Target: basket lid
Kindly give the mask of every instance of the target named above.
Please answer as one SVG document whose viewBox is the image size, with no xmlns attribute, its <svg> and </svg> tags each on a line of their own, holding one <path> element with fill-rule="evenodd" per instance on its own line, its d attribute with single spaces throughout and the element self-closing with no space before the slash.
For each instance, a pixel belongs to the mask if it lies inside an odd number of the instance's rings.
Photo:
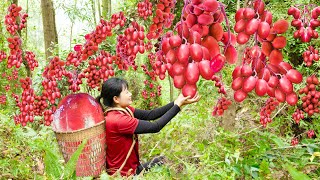
<svg viewBox="0 0 320 180">
<path fill-rule="evenodd" d="M 63 98 L 59 104 L 53 116 L 53 120 L 52 125 L 53 131 L 58 132 L 71 132 L 92 127 L 104 120 L 103 111 L 99 103 L 93 97 L 88 94 L 84 93 L 79 93 L 77 94 L 71 94 Z"/>
</svg>

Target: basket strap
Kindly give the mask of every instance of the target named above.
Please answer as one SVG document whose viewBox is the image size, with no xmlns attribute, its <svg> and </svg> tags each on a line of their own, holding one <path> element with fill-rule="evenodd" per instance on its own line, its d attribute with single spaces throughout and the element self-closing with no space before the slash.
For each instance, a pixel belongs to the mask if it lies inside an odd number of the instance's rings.
<svg viewBox="0 0 320 180">
<path fill-rule="evenodd" d="M 117 107 L 109 107 L 111 108 L 107 108 L 105 111 L 105 113 L 111 111 L 119 111 L 123 113 L 125 113 L 130 116 L 133 117 L 134 117 L 133 113 L 127 106 L 126 109 Z"/>
<path fill-rule="evenodd" d="M 127 106 L 125 110 L 124 108 L 110 107 L 112 108 L 107 108 L 105 111 L 105 113 L 111 111 L 120 111 L 120 113 L 124 113 L 130 115 L 128 116 L 134 117 L 133 113 Z M 125 165 L 131 154 L 134 148 L 134 146 L 136 142 L 136 138 L 133 134 L 133 141 L 131 146 L 126 157 L 126 158 L 123 163 L 114 175 L 118 174 L 117 173 L 117 172 L 121 172 L 121 171 Z"/>
<path fill-rule="evenodd" d="M 120 173 L 121 171 L 125 165 L 131 154 L 133 150 L 134 146 L 136 142 L 136 140 L 137 139 L 133 138 L 133 142 L 130 148 L 125 160 L 121 166 L 118 170 Z"/>
</svg>

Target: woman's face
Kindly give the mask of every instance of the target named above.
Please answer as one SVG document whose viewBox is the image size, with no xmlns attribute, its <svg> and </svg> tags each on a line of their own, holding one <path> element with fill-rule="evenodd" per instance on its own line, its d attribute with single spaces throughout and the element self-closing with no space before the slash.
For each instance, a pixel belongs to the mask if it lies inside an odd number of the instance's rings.
<svg viewBox="0 0 320 180">
<path fill-rule="evenodd" d="M 120 93 L 119 97 L 115 97 L 115 99 L 114 100 L 117 105 L 118 106 L 122 106 L 120 107 L 124 108 L 128 106 L 132 103 L 132 99 L 131 98 L 132 94 L 127 88 L 123 88 L 122 92 Z"/>
</svg>

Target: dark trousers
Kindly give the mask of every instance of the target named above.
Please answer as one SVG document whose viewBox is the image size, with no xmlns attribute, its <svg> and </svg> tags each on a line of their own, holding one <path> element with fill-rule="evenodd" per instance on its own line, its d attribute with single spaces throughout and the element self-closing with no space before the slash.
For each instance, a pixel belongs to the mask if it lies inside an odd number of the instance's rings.
<svg viewBox="0 0 320 180">
<path fill-rule="evenodd" d="M 147 171 L 151 169 L 153 167 L 157 165 L 161 165 L 164 164 L 165 156 L 159 156 L 152 159 L 152 160 L 145 163 L 141 164 L 137 167 L 135 175 L 139 175 L 143 170 Z"/>
</svg>

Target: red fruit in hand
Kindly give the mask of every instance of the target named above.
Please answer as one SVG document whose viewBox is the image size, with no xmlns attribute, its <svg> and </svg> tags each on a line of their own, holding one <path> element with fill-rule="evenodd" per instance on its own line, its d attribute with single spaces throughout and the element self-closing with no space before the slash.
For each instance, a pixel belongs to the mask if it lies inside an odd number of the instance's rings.
<svg viewBox="0 0 320 180">
<path fill-rule="evenodd" d="M 185 84 L 182 89 L 182 93 L 185 97 L 190 96 L 192 98 L 194 97 L 197 91 L 197 89 L 196 85 Z"/>
</svg>

